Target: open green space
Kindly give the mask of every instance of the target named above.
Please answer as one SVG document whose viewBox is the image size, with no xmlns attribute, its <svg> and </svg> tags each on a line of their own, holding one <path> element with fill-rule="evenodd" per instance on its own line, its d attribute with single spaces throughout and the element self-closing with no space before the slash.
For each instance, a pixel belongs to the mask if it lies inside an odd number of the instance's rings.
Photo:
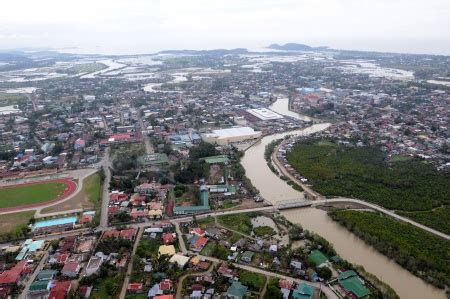
<svg viewBox="0 0 450 299">
<path fill-rule="evenodd" d="M 6 241 L 24 237 L 28 230 L 27 226 L 31 218 L 33 218 L 35 211 L 27 211 L 0 215 L 0 241 Z"/>
<path fill-rule="evenodd" d="M 343 225 L 376 249 L 388 257 L 393 259 L 399 264 L 417 276 L 439 287 L 446 285 L 450 285 L 450 263 L 444 262 L 450 260 L 450 242 L 411 225 L 377 213 L 371 212 L 347 211 L 334 211 L 329 214 L 333 219 Z"/>
<path fill-rule="evenodd" d="M 374 147 L 358 147 L 342 146 L 329 142 L 308 141 L 296 145 L 292 151 L 288 153 L 287 157 L 290 164 L 302 175 L 309 179 L 315 190 L 326 196 L 340 196 L 357 198 L 378 204 L 389 209 L 408 211 L 430 211 L 435 208 L 450 205 L 450 175 L 438 172 L 432 165 L 418 159 L 410 159 L 396 158 L 392 160 L 388 160 L 385 153 Z M 443 231 L 443 227 L 437 222 L 430 220 L 434 216 L 426 213 L 416 217 L 417 221 L 434 228 Z M 450 219 L 450 209 L 443 209 L 445 219 Z"/>
<path fill-rule="evenodd" d="M 258 226 L 260 227 L 255 227 L 253 230 L 256 236 L 261 237 L 268 235 L 270 236 L 275 234 L 276 233 L 274 229 L 272 227 L 268 226 Z"/>
<path fill-rule="evenodd" d="M 88 196 L 90 203 L 91 201 L 94 205 L 98 205 L 101 201 L 102 191 L 102 182 L 101 177 L 99 173 L 95 173 L 91 175 L 84 179 L 83 184 L 83 190 L 86 194 Z"/>
<path fill-rule="evenodd" d="M 9 187 L 0 189 L 1 194 L 0 203 L 0 208 L 6 208 L 20 206 L 22 205 L 38 203 L 48 201 L 54 199 L 59 196 L 62 195 L 67 185 L 57 182 L 48 182 L 48 183 L 25 185 L 14 187 Z"/>
<path fill-rule="evenodd" d="M 266 282 L 266 278 L 265 275 L 257 273 L 244 270 L 240 269 L 238 273 L 239 273 L 239 279 L 242 284 L 249 287 L 252 290 L 257 291 L 261 291 L 264 286 Z"/>
<path fill-rule="evenodd" d="M 249 235 L 251 232 L 253 227 L 251 222 L 251 218 L 256 216 L 256 214 L 254 213 L 241 213 L 239 214 L 218 216 L 217 218 L 220 224 L 230 229 Z"/>
<path fill-rule="evenodd" d="M 22 101 L 27 99 L 26 95 L 19 93 L 1 93 L 0 91 L 0 106 L 16 105 L 18 104 Z"/>
</svg>

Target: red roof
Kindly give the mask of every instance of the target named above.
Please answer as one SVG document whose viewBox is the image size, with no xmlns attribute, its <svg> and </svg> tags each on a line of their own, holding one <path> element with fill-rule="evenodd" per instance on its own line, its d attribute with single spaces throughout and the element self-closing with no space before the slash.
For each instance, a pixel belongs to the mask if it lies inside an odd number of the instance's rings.
<svg viewBox="0 0 450 299">
<path fill-rule="evenodd" d="M 116 230 L 108 230 L 103 233 L 103 238 L 118 238 L 120 234 L 120 231 Z"/>
<path fill-rule="evenodd" d="M 209 239 L 205 237 L 200 237 L 195 243 L 195 248 L 203 248 L 207 243 Z"/>
<path fill-rule="evenodd" d="M 56 281 L 55 287 L 53 287 L 50 293 L 48 298 L 51 299 L 65 299 L 71 287 L 71 281 Z"/>
<path fill-rule="evenodd" d="M 164 291 L 165 290 L 170 290 L 172 287 L 172 281 L 169 279 L 165 279 L 161 281 L 159 285 L 160 289 Z"/>
<path fill-rule="evenodd" d="M 80 266 L 78 262 L 67 262 L 69 263 L 65 263 L 64 266 L 61 271 L 62 273 L 65 272 L 78 273 L 80 269 Z"/>
<path fill-rule="evenodd" d="M 174 298 L 173 295 L 169 294 L 170 295 L 158 295 L 153 297 L 153 299 L 172 299 Z"/>
<path fill-rule="evenodd" d="M 133 209 L 130 214 L 133 219 L 139 218 L 140 217 L 144 217 L 148 215 L 148 211 L 144 210 L 141 210 Z"/>
<path fill-rule="evenodd" d="M 200 284 L 193 284 L 191 287 L 192 290 L 202 291 L 203 290 L 203 286 Z"/>
<path fill-rule="evenodd" d="M 116 133 L 118 134 L 114 134 L 110 135 L 110 138 L 113 138 L 115 140 L 127 140 L 132 138 L 130 134 L 124 133 Z"/>
<path fill-rule="evenodd" d="M 64 254 L 60 254 L 57 258 L 57 262 L 61 264 L 64 264 L 67 260 L 69 258 L 69 254 L 65 253 Z"/>
<path fill-rule="evenodd" d="M 111 206 L 113 207 L 109 207 L 108 210 L 108 214 L 116 214 L 120 209 L 120 207 L 116 206 Z"/>
<path fill-rule="evenodd" d="M 129 283 L 127 287 L 127 290 L 134 291 L 139 291 L 143 289 L 143 284 L 141 283 Z"/>
<path fill-rule="evenodd" d="M 20 261 L 14 266 L 10 269 L 0 273 L 0 285 L 3 284 L 10 284 L 17 283 L 22 273 L 26 267 L 26 261 Z"/>
<path fill-rule="evenodd" d="M 136 234 L 137 230 L 138 229 L 132 228 L 128 229 L 125 229 L 121 231 L 120 232 L 120 238 L 124 239 L 128 239 L 129 240 L 133 239 Z"/>
<path fill-rule="evenodd" d="M 129 198 L 127 194 L 125 194 L 122 192 L 116 193 L 118 192 L 113 192 L 115 193 L 110 193 L 110 202 L 114 202 L 116 203 L 121 202 L 127 200 Z"/>
<path fill-rule="evenodd" d="M 171 233 L 164 233 L 162 236 L 162 238 L 165 244 L 171 244 L 175 241 L 176 237 Z"/>
<path fill-rule="evenodd" d="M 294 282 L 290 280 L 282 279 L 280 279 L 279 282 L 279 288 L 290 289 L 290 290 L 294 288 Z"/>
</svg>

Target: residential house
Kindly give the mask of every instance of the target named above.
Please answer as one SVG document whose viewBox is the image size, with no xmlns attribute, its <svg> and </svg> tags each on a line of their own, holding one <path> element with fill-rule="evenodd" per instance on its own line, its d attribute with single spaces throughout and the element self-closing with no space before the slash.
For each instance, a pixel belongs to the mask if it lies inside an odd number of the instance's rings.
<svg viewBox="0 0 450 299">
<path fill-rule="evenodd" d="M 369 289 L 364 286 L 364 281 L 358 276 L 356 272 L 352 270 L 347 271 L 343 272 L 338 275 L 338 282 L 341 288 L 343 289 L 347 296 L 353 299 L 362 298 L 368 298 L 371 293 Z"/>
<path fill-rule="evenodd" d="M 315 289 L 315 288 L 305 283 L 301 283 L 297 285 L 292 294 L 293 299 L 311 299 L 314 297 Z"/>
<path fill-rule="evenodd" d="M 242 255 L 240 259 L 244 262 L 249 263 L 251 262 L 254 255 L 254 252 L 250 251 L 245 251 Z"/>
<path fill-rule="evenodd" d="M 63 299 L 67 298 L 67 296 L 71 288 L 71 281 L 56 281 L 55 285 L 52 289 L 48 298 L 49 299 Z"/>
<path fill-rule="evenodd" d="M 227 289 L 227 298 L 232 299 L 243 299 L 246 295 L 248 291 L 248 287 L 243 285 L 238 281 L 233 281 L 231 286 Z"/>
<path fill-rule="evenodd" d="M 73 278 L 77 277 L 81 269 L 81 267 L 79 263 L 77 262 L 69 262 L 65 263 L 61 271 L 61 274 L 64 276 L 68 277 Z"/>
</svg>

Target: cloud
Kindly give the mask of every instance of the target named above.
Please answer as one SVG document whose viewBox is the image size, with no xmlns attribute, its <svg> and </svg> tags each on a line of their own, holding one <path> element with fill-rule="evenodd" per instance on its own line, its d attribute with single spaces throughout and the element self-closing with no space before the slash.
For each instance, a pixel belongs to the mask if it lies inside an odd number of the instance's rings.
<svg viewBox="0 0 450 299">
<path fill-rule="evenodd" d="M 0 48 L 22 46 L 33 47 L 60 47 L 75 46 L 99 49 L 98 47 L 130 52 L 152 51 L 170 48 L 252 47 L 274 42 L 300 42 L 344 48 L 365 49 L 369 46 L 376 50 L 411 52 L 429 51 L 425 44 L 433 44 L 434 53 L 450 53 L 450 2 L 446 0 L 319 0 L 165 0 L 85 0 L 71 1 L 49 0 L 18 0 L 4 2 L 0 11 Z"/>
</svg>

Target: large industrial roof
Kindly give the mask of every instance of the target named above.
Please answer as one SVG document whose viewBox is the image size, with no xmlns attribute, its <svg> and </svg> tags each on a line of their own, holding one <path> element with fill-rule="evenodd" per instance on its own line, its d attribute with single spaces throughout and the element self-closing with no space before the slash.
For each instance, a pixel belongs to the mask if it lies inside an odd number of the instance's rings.
<svg viewBox="0 0 450 299">
<path fill-rule="evenodd" d="M 253 128 L 247 127 L 232 127 L 232 128 L 213 130 L 213 134 L 216 135 L 221 138 L 231 137 L 238 136 L 246 136 L 255 134 L 255 132 Z"/>
<path fill-rule="evenodd" d="M 265 108 L 259 108 L 255 109 L 251 109 L 245 110 L 249 113 L 255 116 L 261 120 L 272 120 L 281 119 L 284 117 L 283 116 L 269 109 Z"/>
</svg>

